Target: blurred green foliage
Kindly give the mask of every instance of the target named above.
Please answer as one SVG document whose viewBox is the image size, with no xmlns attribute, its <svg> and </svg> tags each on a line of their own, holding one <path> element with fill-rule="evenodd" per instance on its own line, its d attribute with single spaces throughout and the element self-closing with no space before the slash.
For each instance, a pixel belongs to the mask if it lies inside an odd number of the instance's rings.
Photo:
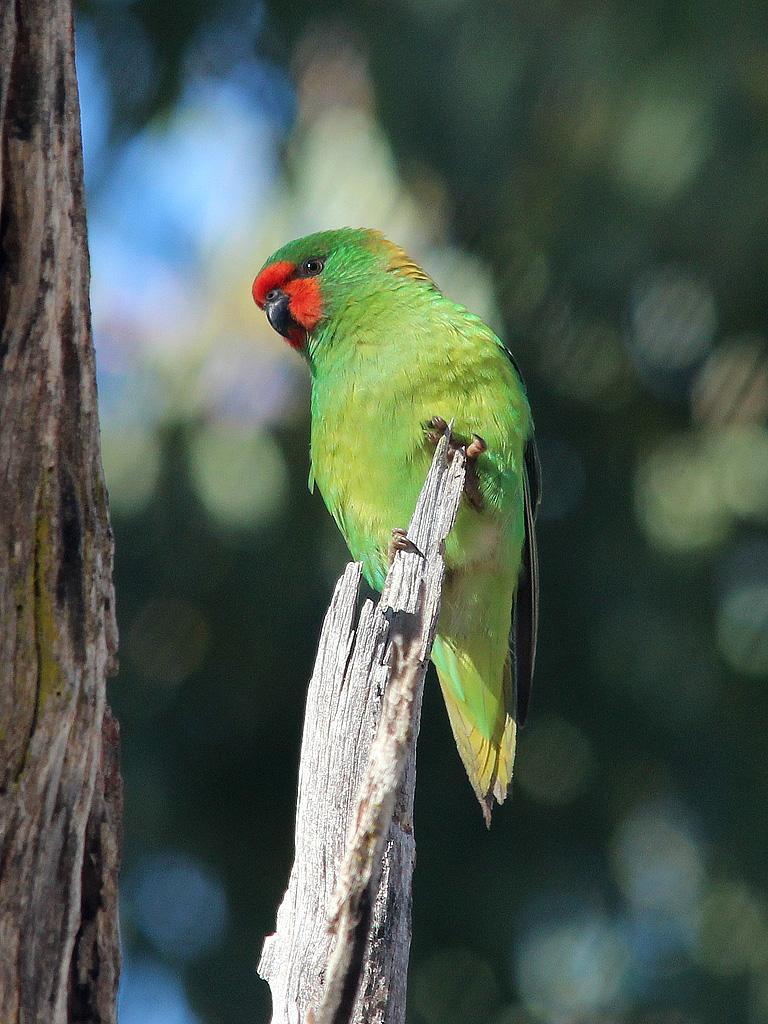
<svg viewBox="0 0 768 1024">
<path fill-rule="evenodd" d="M 190 79 L 253 82 L 258 68 L 284 75 L 291 96 L 265 144 L 280 154 L 281 185 L 252 205 L 256 219 L 218 237 L 219 255 L 188 283 L 213 325 L 215 355 L 237 348 L 215 325 L 242 299 L 238 329 L 263 355 L 253 388 L 274 387 L 276 408 L 234 428 L 206 405 L 190 367 L 205 318 L 172 314 L 175 345 L 158 346 L 128 397 L 139 412 L 130 430 L 112 416 L 111 338 L 133 337 L 118 316 L 96 317 L 109 480 L 113 494 L 122 667 L 110 693 L 123 727 L 126 818 L 124 935 L 133 987 L 124 1018 L 134 1024 L 151 963 L 183 979 L 191 1009 L 167 1010 L 162 1024 L 268 1020 L 268 992 L 255 976 L 256 956 L 287 879 L 303 699 L 322 615 L 345 554 L 318 497 L 306 488 L 308 426 L 302 369 L 276 348 L 247 302 L 248 280 L 290 227 L 334 210 L 333 193 L 370 178 L 376 152 L 383 183 L 397 183 L 388 223 L 403 223 L 450 280 L 469 281 L 519 358 L 543 447 L 542 624 L 533 713 L 521 741 L 516 789 L 487 835 L 460 766 L 434 680 L 427 690 L 419 757 L 412 995 L 412 1024 L 758 1024 L 768 1020 L 768 771 L 764 745 L 768 722 L 768 354 L 765 281 L 768 274 L 768 9 L 763 2 L 585 3 L 440 0 L 245 4 L 87 1 L 80 6 L 80 34 L 98 48 L 112 106 L 106 153 L 175 131 Z M 198 916 L 219 924 L 195 938 L 195 914 L 164 937 L 150 911 L 183 898 L 161 879 L 192 878 L 182 862 L 150 859 L 184 854 L 201 874 Z M 97 244 L 103 196 L 117 165 L 106 161 L 91 182 L 95 285 L 109 268 Z M 153 420 L 141 412 L 150 377 L 167 402 Z M 366 148 L 345 148 L 345 131 L 365 117 Z M 248 259 L 232 256 L 237 232 L 248 237 Z M 257 101 L 280 105 L 267 85 L 256 88 Z"/>
</svg>

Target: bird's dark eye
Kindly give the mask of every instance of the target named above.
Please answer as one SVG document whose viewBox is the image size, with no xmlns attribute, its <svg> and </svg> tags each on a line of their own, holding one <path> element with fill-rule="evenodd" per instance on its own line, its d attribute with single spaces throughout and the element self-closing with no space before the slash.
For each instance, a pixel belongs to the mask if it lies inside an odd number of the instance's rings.
<svg viewBox="0 0 768 1024">
<path fill-rule="evenodd" d="M 324 267 L 324 260 L 320 258 L 313 258 L 305 261 L 300 265 L 298 276 L 306 278 L 316 276 L 320 274 Z"/>
</svg>

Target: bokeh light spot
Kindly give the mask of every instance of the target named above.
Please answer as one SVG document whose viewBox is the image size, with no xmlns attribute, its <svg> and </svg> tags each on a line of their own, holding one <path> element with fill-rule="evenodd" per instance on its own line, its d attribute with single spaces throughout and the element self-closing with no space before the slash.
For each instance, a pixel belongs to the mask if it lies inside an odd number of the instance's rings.
<svg viewBox="0 0 768 1024">
<path fill-rule="evenodd" d="M 693 177 L 709 151 L 711 138 L 706 107 L 701 102 L 680 94 L 676 95 L 655 78 L 643 94 L 631 105 L 625 117 L 623 128 L 618 137 L 617 171 L 620 178 L 636 193 L 643 198 L 658 203 L 664 202 L 676 193 Z"/>
<path fill-rule="evenodd" d="M 712 548 L 725 538 L 731 519 L 722 501 L 713 461 L 698 439 L 691 435 L 669 439 L 640 463 L 635 477 L 635 501 L 638 517 L 652 542 L 663 550 L 695 553 Z"/>
<path fill-rule="evenodd" d="M 250 527 L 277 514 L 284 500 L 287 488 L 287 474 L 283 455 L 275 442 L 268 434 L 229 424 L 206 424 L 197 429 L 190 443 L 190 459 L 193 479 L 200 498 L 209 513 L 221 526 L 237 529 Z"/>
<path fill-rule="evenodd" d="M 631 309 L 632 330 L 630 340 L 632 349 L 642 368 L 651 373 L 668 373 L 686 370 L 705 356 L 712 344 L 717 321 L 715 300 L 711 290 L 704 281 L 687 269 L 673 265 L 663 267 L 647 276 L 636 287 Z"/>
<path fill-rule="evenodd" d="M 170 969 L 148 958 L 130 959 L 123 965 L 118 1003 L 120 1024 L 200 1024 L 200 1019 L 192 1012 L 180 977 Z"/>
<path fill-rule="evenodd" d="M 735 426 L 717 433 L 713 436 L 711 455 L 723 504 L 740 517 L 761 520 L 768 519 L 768 428 L 757 426 Z"/>
<path fill-rule="evenodd" d="M 747 583 L 741 586 L 736 585 L 723 599 L 717 612 L 717 636 L 719 648 L 727 662 L 736 670 L 750 676 L 761 677 L 768 676 L 768 581 L 764 583 Z"/>
<path fill-rule="evenodd" d="M 568 922 L 539 927 L 526 936 L 519 950 L 517 965 L 517 980 L 524 1004 L 537 1017 L 550 1024 L 571 1024 L 593 1018 L 595 1014 L 620 1007 L 623 1002 L 623 991 L 629 966 L 629 952 L 619 928 L 602 915 L 593 914 Z"/>
<path fill-rule="evenodd" d="M 631 906 L 640 911 L 650 910 L 668 915 L 692 930 L 704 879 L 704 867 L 702 851 L 681 810 L 673 805 L 654 805 L 641 806 L 623 820 L 614 839 L 613 850 L 614 868 L 621 887 Z"/>
<path fill-rule="evenodd" d="M 694 419 L 700 424 L 721 425 L 736 423 L 748 423 L 763 424 L 768 418 L 768 341 L 758 334 L 725 339 L 709 356 L 699 372 L 692 391 L 692 410 Z"/>
<path fill-rule="evenodd" d="M 125 653 L 140 676 L 155 688 L 169 689 L 184 680 L 198 668 L 207 650 L 209 631 L 206 619 L 198 609 L 188 602 L 177 599 L 152 598 L 143 606 L 127 631 L 125 642 Z"/>
<path fill-rule="evenodd" d="M 221 938 L 227 923 L 227 907 L 225 893 L 221 883 L 195 859 L 186 854 L 165 851 L 141 858 L 125 881 L 124 894 L 130 919 L 163 955 L 183 961 L 191 960 L 215 946 Z"/>
<path fill-rule="evenodd" d="M 153 495 L 160 471 L 161 451 L 158 439 L 154 432 L 135 427 L 130 427 L 122 431 L 107 429 L 102 434 L 102 456 L 111 509 L 122 514 L 136 514 L 146 507 Z"/>
<path fill-rule="evenodd" d="M 629 394 L 627 357 L 622 348 L 618 334 L 610 324 L 603 320 L 592 321 L 582 324 L 576 322 L 568 304 L 553 302 L 543 317 L 540 328 L 539 372 L 560 394 L 587 404 L 599 401 L 613 407 L 620 404 Z"/>
<path fill-rule="evenodd" d="M 537 718 L 521 738 L 521 754 L 515 770 L 515 781 L 530 798 L 538 802 L 554 806 L 567 804 L 584 792 L 593 769 L 593 758 L 589 741 L 583 732 L 571 723 L 561 719 L 541 719 Z"/>
<path fill-rule="evenodd" d="M 768 965 L 768 925 L 765 906 L 744 883 L 733 880 L 723 880 L 713 885 L 703 900 L 701 921 L 697 947 L 697 959 L 709 970 L 718 975 L 728 976 L 740 973 L 751 967 Z"/>
</svg>

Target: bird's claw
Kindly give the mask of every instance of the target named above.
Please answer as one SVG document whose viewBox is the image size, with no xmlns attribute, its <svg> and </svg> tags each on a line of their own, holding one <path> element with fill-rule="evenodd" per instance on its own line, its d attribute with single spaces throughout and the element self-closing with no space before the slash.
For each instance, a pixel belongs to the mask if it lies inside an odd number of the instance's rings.
<svg viewBox="0 0 768 1024">
<path fill-rule="evenodd" d="M 473 439 L 466 447 L 466 455 L 467 461 L 472 461 L 487 450 L 487 445 L 484 439 L 479 435 L 473 433 Z"/>
<path fill-rule="evenodd" d="M 448 443 L 449 451 L 452 453 L 460 449 L 464 449 L 467 460 L 471 461 L 487 450 L 487 445 L 484 439 L 478 434 L 473 434 L 470 441 L 457 434 L 452 433 Z M 426 423 L 427 439 L 435 446 L 443 436 L 448 428 L 448 423 L 443 417 L 435 416 Z"/>
<path fill-rule="evenodd" d="M 480 512 L 484 506 L 484 501 L 480 490 L 476 467 L 476 459 L 487 450 L 487 442 L 478 434 L 472 434 L 472 439 L 468 441 L 459 435 L 451 433 L 448 444 L 448 452 L 450 459 L 457 450 L 463 450 L 466 458 L 464 491 L 471 506 Z M 448 428 L 448 423 L 443 417 L 433 416 L 426 425 L 427 439 L 435 447 Z"/>
<path fill-rule="evenodd" d="M 390 568 L 398 551 L 405 551 L 416 554 L 423 558 L 425 557 L 416 544 L 407 537 L 407 530 L 400 528 L 393 529 L 388 549 L 388 559 Z"/>
<path fill-rule="evenodd" d="M 427 439 L 435 446 L 445 433 L 448 428 L 448 422 L 443 418 L 439 416 L 433 416 L 426 425 L 427 431 Z M 456 447 L 453 436 L 449 440 L 449 447 L 454 451 Z"/>
</svg>

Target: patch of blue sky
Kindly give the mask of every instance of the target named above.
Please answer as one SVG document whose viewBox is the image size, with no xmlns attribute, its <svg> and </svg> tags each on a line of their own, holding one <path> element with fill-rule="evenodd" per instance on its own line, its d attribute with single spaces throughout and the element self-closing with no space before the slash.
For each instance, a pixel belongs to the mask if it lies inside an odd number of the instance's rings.
<svg viewBox="0 0 768 1024">
<path fill-rule="evenodd" d="M 264 58 L 259 52 L 258 39 L 267 17 L 264 3 L 247 2 L 231 10 L 226 18 L 218 16 L 214 24 L 206 26 L 190 49 L 186 62 L 190 78 L 215 75 L 236 85 L 248 102 L 258 109 L 271 121 L 274 128 L 279 134 L 287 134 L 293 126 L 297 111 L 296 91 L 285 71 Z"/>
<path fill-rule="evenodd" d="M 201 291 L 210 268 L 236 239 L 242 239 L 271 198 L 280 173 L 278 149 L 295 116 L 295 95 L 285 72 L 253 56 L 253 24 L 235 47 L 228 32 L 227 60 L 215 58 L 221 47 L 212 33 L 195 46 L 187 63 L 187 83 L 175 108 L 123 142 L 111 126 L 112 108 L 100 40 L 87 20 L 78 25 L 78 59 L 88 193 L 89 236 L 92 272 L 92 302 L 102 413 L 106 426 L 132 421 L 156 422 L 168 413 L 153 353 L 185 341 L 175 358 L 192 360 L 201 312 Z"/>
<path fill-rule="evenodd" d="M 155 121 L 126 142 L 109 148 L 111 105 L 97 37 L 87 20 L 78 24 L 78 59 L 86 168 L 90 180 L 107 154 L 110 158 L 109 175 L 101 177 L 98 190 L 89 199 L 93 263 L 110 269 L 112 281 L 119 277 L 135 293 L 156 261 L 192 269 L 204 251 L 240 224 L 245 215 L 262 205 L 279 172 L 277 152 L 282 135 L 288 131 L 295 115 L 295 94 L 285 73 L 271 64 L 243 55 L 220 76 L 195 74 L 190 77 L 180 100 L 168 119 Z"/>
<path fill-rule="evenodd" d="M 76 42 L 76 67 L 80 97 L 82 139 L 85 169 L 86 187 L 97 175 L 102 165 L 109 134 L 111 117 L 111 104 L 108 85 L 100 57 L 98 43 L 92 24 L 83 18 L 77 21 Z"/>
<path fill-rule="evenodd" d="M 203 78 L 190 84 L 167 124 L 151 124 L 122 147 L 109 178 L 92 205 L 92 215 L 120 239 L 127 260 L 139 273 L 146 260 L 157 259 L 178 266 L 194 267 L 206 249 L 216 244 L 226 233 L 237 229 L 245 212 L 260 206 L 277 174 L 276 151 L 279 140 L 270 121 L 260 109 L 250 104 L 240 89 L 230 81 Z"/>
<path fill-rule="evenodd" d="M 233 67 L 229 80 L 238 87 L 246 98 L 257 106 L 269 120 L 275 130 L 281 134 L 287 134 L 294 124 L 297 112 L 297 99 L 295 89 L 283 70 L 264 60 L 247 59 L 239 62 Z"/>
</svg>

